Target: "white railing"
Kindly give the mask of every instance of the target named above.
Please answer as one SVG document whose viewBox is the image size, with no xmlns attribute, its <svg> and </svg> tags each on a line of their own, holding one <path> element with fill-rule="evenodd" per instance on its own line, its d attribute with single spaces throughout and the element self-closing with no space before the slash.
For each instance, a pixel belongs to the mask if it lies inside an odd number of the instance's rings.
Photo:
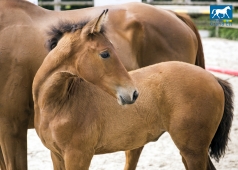
<svg viewBox="0 0 238 170">
<path fill-rule="evenodd" d="M 165 0 L 158 1 L 150 0 L 146 0 L 145 4 L 146 3 L 153 5 L 198 5 L 207 6 L 215 4 L 221 4 L 219 5 L 225 4 L 234 5 L 232 6 L 238 7 L 238 2 L 223 2 L 222 0 L 210 1 L 209 0 L 205 1 L 200 1 L 182 0 L 175 0 L 163 1 Z M 38 3 L 38 5 L 43 6 L 54 6 L 54 10 L 60 10 L 60 9 L 62 5 L 81 6 L 94 6 L 94 2 L 93 0 L 87 1 L 64 1 L 60 0 L 48 1 L 43 1 L 39 0 Z"/>
</svg>

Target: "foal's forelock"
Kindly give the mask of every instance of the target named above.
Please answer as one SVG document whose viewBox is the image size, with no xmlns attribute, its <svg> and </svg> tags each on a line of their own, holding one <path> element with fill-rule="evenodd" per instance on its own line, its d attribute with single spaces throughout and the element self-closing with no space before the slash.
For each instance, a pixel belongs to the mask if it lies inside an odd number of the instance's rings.
<svg viewBox="0 0 238 170">
<path fill-rule="evenodd" d="M 46 46 L 49 51 L 51 51 L 52 50 L 51 45 L 55 43 L 56 45 L 61 38 L 62 38 L 65 33 L 73 33 L 79 29 L 83 29 L 83 28 L 89 21 L 90 20 L 85 20 L 77 23 L 74 23 L 70 21 L 59 21 L 58 25 L 56 26 L 53 25 L 47 33 L 47 35 L 51 38 L 47 41 Z M 102 33 L 106 32 L 105 31 L 104 27 L 102 27 L 101 32 Z"/>
</svg>

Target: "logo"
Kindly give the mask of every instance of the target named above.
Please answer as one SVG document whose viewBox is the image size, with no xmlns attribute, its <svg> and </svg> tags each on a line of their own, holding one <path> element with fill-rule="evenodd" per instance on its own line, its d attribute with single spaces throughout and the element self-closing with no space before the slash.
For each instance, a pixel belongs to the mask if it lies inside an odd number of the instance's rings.
<svg viewBox="0 0 238 170">
<path fill-rule="evenodd" d="M 232 8 L 233 10 L 232 5 L 210 5 L 210 18 L 211 20 L 220 19 L 232 19 L 233 17 Z"/>
<path fill-rule="evenodd" d="M 210 20 L 211 20 L 210 24 L 211 26 L 215 26 L 219 25 L 220 26 L 230 26 L 232 25 L 233 11 L 232 12 L 233 8 L 232 5 L 210 5 Z"/>
</svg>

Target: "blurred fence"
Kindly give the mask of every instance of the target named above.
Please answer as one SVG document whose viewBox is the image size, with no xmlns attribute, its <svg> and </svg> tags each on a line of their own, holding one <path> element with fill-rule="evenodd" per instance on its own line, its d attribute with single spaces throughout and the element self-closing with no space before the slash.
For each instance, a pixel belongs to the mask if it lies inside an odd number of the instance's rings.
<svg viewBox="0 0 238 170">
<path fill-rule="evenodd" d="M 195 6 L 199 5 L 203 6 L 207 6 L 215 4 L 220 4 L 218 5 L 227 4 L 235 6 L 233 7 L 238 7 L 238 1 L 236 0 L 142 0 L 143 3 L 151 4 L 152 5 L 191 5 Z M 54 10 L 61 10 L 61 6 L 78 6 L 79 8 L 82 7 L 87 7 L 94 6 L 94 1 L 92 0 L 39 0 L 38 3 L 41 6 L 54 6 Z"/>
<path fill-rule="evenodd" d="M 203 15 L 209 15 L 210 13 L 210 5 L 233 5 L 233 8 L 238 8 L 238 0 L 142 0 L 142 2 L 164 8 L 165 9 L 173 10 L 173 11 L 181 13 L 186 13 L 190 15 L 196 14 Z M 58 11 L 63 10 L 72 9 L 72 7 L 73 6 L 77 6 L 73 9 L 78 8 L 90 7 L 94 6 L 94 0 L 38 0 L 38 5 L 44 7 L 50 7 L 50 9 Z M 219 28 L 220 28 L 224 27 L 219 25 L 215 27 L 215 34 L 218 38 L 219 34 Z M 238 29 L 238 24 L 234 24 L 231 26 L 229 26 L 229 28 L 236 29 Z M 200 23 L 196 23 L 196 24 L 201 25 L 207 25 L 207 22 L 201 21 Z M 238 14 L 233 13 L 233 18 L 238 18 Z"/>
</svg>

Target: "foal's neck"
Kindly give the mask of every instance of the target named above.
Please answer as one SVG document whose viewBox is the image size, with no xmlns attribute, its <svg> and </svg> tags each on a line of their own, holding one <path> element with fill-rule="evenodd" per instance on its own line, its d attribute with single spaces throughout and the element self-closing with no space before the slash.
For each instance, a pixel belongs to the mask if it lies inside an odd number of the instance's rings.
<svg viewBox="0 0 238 170">
<path fill-rule="evenodd" d="M 55 49 L 49 53 L 43 62 L 36 74 L 33 83 L 33 96 L 35 100 L 37 100 L 39 96 L 39 92 L 40 92 L 44 84 L 46 84 L 48 79 L 49 78 L 54 74 L 57 72 L 67 71 L 72 74 L 71 75 L 75 76 L 77 74 L 73 64 L 74 64 L 74 61 L 69 62 L 68 60 L 70 56 L 70 52 L 67 50 Z"/>
</svg>

